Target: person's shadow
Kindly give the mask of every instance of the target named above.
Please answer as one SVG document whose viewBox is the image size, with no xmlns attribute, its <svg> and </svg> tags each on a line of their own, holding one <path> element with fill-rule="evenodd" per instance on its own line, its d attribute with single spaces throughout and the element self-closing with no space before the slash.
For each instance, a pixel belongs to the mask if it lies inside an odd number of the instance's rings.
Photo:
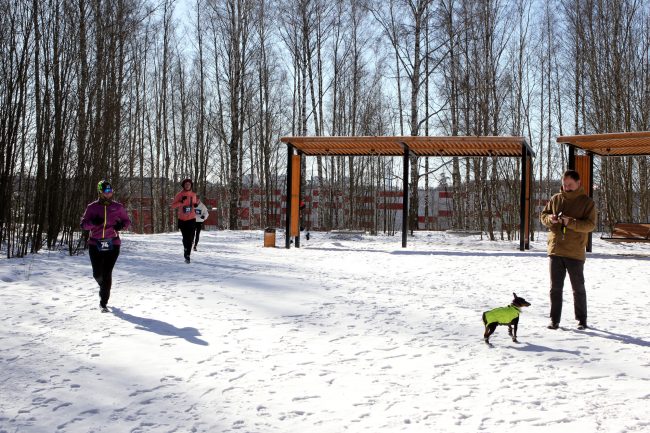
<svg viewBox="0 0 650 433">
<path fill-rule="evenodd" d="M 637 345 L 643 347 L 650 347 L 650 342 L 644 340 L 640 338 L 635 337 L 623 334 L 615 333 L 611 332 L 601 329 L 590 327 L 583 331 L 574 331 L 577 332 L 584 333 L 588 335 L 595 336 L 608 339 L 618 341 L 627 344 L 632 344 Z"/>
<path fill-rule="evenodd" d="M 136 329 L 139 329 L 165 336 L 170 336 L 182 338 L 191 343 L 205 346 L 209 345 L 207 342 L 197 337 L 201 335 L 198 329 L 190 327 L 178 328 L 168 323 L 158 320 L 145 318 L 136 316 L 123 312 L 121 309 L 113 307 L 112 311 L 115 316 L 121 319 L 136 325 Z"/>
</svg>

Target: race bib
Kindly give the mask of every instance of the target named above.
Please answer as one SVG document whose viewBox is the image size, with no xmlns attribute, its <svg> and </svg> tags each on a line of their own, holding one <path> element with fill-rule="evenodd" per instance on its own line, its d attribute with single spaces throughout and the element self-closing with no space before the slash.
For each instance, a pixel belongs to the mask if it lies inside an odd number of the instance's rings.
<svg viewBox="0 0 650 433">
<path fill-rule="evenodd" d="M 190 213 L 192 208 L 190 207 L 192 206 L 187 206 L 183 207 L 184 214 L 185 213 L 187 214 Z"/>
<path fill-rule="evenodd" d="M 107 239 L 98 239 L 97 242 L 97 247 L 98 251 L 102 252 L 109 251 L 113 250 L 113 239 L 109 238 L 105 238 Z"/>
<path fill-rule="evenodd" d="M 197 209 L 196 208 L 195 213 L 200 216 L 202 213 L 203 212 L 199 209 Z"/>
</svg>

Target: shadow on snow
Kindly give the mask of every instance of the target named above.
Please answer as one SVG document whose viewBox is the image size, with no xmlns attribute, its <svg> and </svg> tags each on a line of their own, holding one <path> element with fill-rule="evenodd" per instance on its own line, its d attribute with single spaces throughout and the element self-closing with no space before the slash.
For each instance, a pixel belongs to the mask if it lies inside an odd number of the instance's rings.
<svg viewBox="0 0 650 433">
<path fill-rule="evenodd" d="M 471 251 L 445 250 L 441 251 L 431 250 L 416 251 L 408 250 L 359 249 L 353 249 L 342 245 L 339 247 L 308 247 L 309 250 L 315 250 L 339 252 L 352 252 L 379 253 L 395 255 L 414 256 L 443 256 L 480 257 L 516 257 L 520 258 L 539 257 L 548 257 L 547 251 L 502 251 L 480 250 Z M 625 260 L 630 259 L 645 261 L 650 261 L 650 256 L 642 254 L 588 253 L 587 259 Z"/>
<path fill-rule="evenodd" d="M 595 336 L 608 339 L 618 341 L 627 344 L 632 344 L 637 345 L 643 347 L 650 347 L 650 342 L 646 341 L 642 339 L 627 335 L 615 333 L 607 331 L 600 329 L 590 327 L 586 330 L 580 331 L 575 331 L 577 332 L 586 334 L 591 336 Z"/>
<path fill-rule="evenodd" d="M 113 307 L 112 311 L 115 316 L 121 319 L 136 325 L 136 329 L 139 329 L 151 332 L 164 336 L 170 336 L 182 338 L 191 343 L 205 346 L 209 345 L 207 342 L 197 337 L 202 334 L 197 329 L 192 327 L 178 328 L 168 323 L 163 321 L 135 316 L 124 312 L 121 309 Z"/>
<path fill-rule="evenodd" d="M 508 346 L 508 348 L 520 351 L 529 352 L 551 352 L 564 353 L 573 355 L 578 356 L 582 353 L 578 350 L 574 351 L 562 349 L 556 349 L 545 346 L 528 343 L 526 343 L 522 346 Z"/>
</svg>

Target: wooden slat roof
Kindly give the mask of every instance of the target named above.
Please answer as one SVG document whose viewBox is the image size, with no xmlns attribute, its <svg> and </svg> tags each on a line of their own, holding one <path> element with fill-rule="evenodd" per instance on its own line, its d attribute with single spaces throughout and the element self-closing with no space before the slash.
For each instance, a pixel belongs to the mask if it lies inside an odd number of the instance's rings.
<svg viewBox="0 0 650 433">
<path fill-rule="evenodd" d="M 307 155 L 376 155 L 397 156 L 403 154 L 403 147 L 397 137 L 371 137 L 367 136 L 359 137 L 307 136 L 298 136 L 294 137 L 282 137 L 281 141 L 292 145 Z"/>
<path fill-rule="evenodd" d="M 562 136 L 557 138 L 558 143 L 570 144 L 589 152 L 603 156 L 617 156 L 650 155 L 650 131 L 643 131 L 641 132 L 615 133 L 569 136 Z"/>
<path fill-rule="evenodd" d="M 424 156 L 497 156 L 520 157 L 524 146 L 528 149 L 529 153 L 534 156 L 534 153 L 528 144 L 525 138 L 509 136 L 504 137 L 492 136 L 417 137 L 409 136 L 359 136 L 355 137 L 307 136 L 298 136 L 294 137 L 283 137 L 279 140 L 285 143 L 289 143 L 306 155 L 315 156 L 338 155 L 367 155 L 402 156 L 406 145 L 415 155 Z"/>
</svg>

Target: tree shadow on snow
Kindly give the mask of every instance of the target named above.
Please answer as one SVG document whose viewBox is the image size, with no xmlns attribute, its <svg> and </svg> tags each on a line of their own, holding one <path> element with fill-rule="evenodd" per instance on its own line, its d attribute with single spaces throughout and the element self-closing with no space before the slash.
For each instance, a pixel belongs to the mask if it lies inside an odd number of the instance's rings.
<svg viewBox="0 0 650 433">
<path fill-rule="evenodd" d="M 508 346 L 508 348 L 520 351 L 529 352 L 549 352 L 564 353 L 578 356 L 582 353 L 578 350 L 574 350 L 576 351 L 561 349 L 556 349 L 545 346 L 538 345 L 529 343 L 524 343 L 524 345 L 516 346 Z"/>
<path fill-rule="evenodd" d="M 483 251 L 479 250 L 469 251 L 460 251 L 456 250 L 446 251 L 438 251 L 434 250 L 424 251 L 412 251 L 396 250 L 389 253 L 395 255 L 408 255 L 435 256 L 460 256 L 471 257 L 475 256 L 490 257 L 496 256 L 499 257 L 547 257 L 547 252 L 515 251 Z"/>
<path fill-rule="evenodd" d="M 628 344 L 632 344 L 637 345 L 643 347 L 650 347 L 650 342 L 646 341 L 642 339 L 627 335 L 615 333 L 600 329 L 590 327 L 586 329 L 588 330 L 576 331 L 574 332 L 583 333 L 591 336 L 595 336 L 617 341 Z"/>
<path fill-rule="evenodd" d="M 341 248 L 327 247 L 309 247 L 309 250 L 314 250 L 338 252 L 352 252 L 375 253 L 395 255 L 416 256 L 457 256 L 470 257 L 479 256 L 490 257 L 497 256 L 520 257 L 528 257 L 532 256 L 547 257 L 547 252 L 516 252 L 494 251 L 468 251 L 448 250 L 442 251 L 432 250 L 420 251 L 398 250 L 376 249 L 359 249 L 347 248 L 342 246 Z"/>
<path fill-rule="evenodd" d="M 396 255 L 415 255 L 450 256 L 479 256 L 488 257 L 492 256 L 499 257 L 517 257 L 521 258 L 534 257 L 548 257 L 547 251 L 484 251 L 480 250 L 468 251 L 414 251 L 396 250 L 389 253 Z M 632 259 L 644 261 L 650 261 L 650 256 L 639 254 L 617 254 L 595 253 L 588 253 L 587 258 L 611 260 L 621 260 Z"/>
<path fill-rule="evenodd" d="M 192 327 L 178 328 L 168 323 L 163 321 L 135 316 L 124 312 L 121 309 L 113 307 L 112 311 L 115 316 L 121 319 L 136 325 L 136 329 L 139 329 L 151 332 L 164 336 L 170 336 L 182 338 L 191 343 L 205 346 L 209 345 L 207 342 L 197 337 L 202 334 L 197 329 Z"/>
<path fill-rule="evenodd" d="M 313 246 L 307 247 L 311 250 L 315 250 L 339 252 L 352 252 L 379 253 L 395 255 L 414 256 L 448 256 L 471 257 L 509 257 L 518 258 L 541 257 L 548 257 L 548 253 L 544 250 L 534 251 L 503 251 L 481 250 L 471 250 L 467 251 L 457 250 L 418 250 L 420 251 L 406 250 L 374 249 L 357 249 L 346 247 L 341 244 L 335 243 L 334 246 L 340 246 L 340 248 L 330 247 L 317 247 Z M 595 253 L 588 253 L 588 258 L 592 258 L 610 260 L 621 260 L 632 259 L 644 261 L 650 261 L 650 256 L 642 254 L 617 254 Z"/>
</svg>

